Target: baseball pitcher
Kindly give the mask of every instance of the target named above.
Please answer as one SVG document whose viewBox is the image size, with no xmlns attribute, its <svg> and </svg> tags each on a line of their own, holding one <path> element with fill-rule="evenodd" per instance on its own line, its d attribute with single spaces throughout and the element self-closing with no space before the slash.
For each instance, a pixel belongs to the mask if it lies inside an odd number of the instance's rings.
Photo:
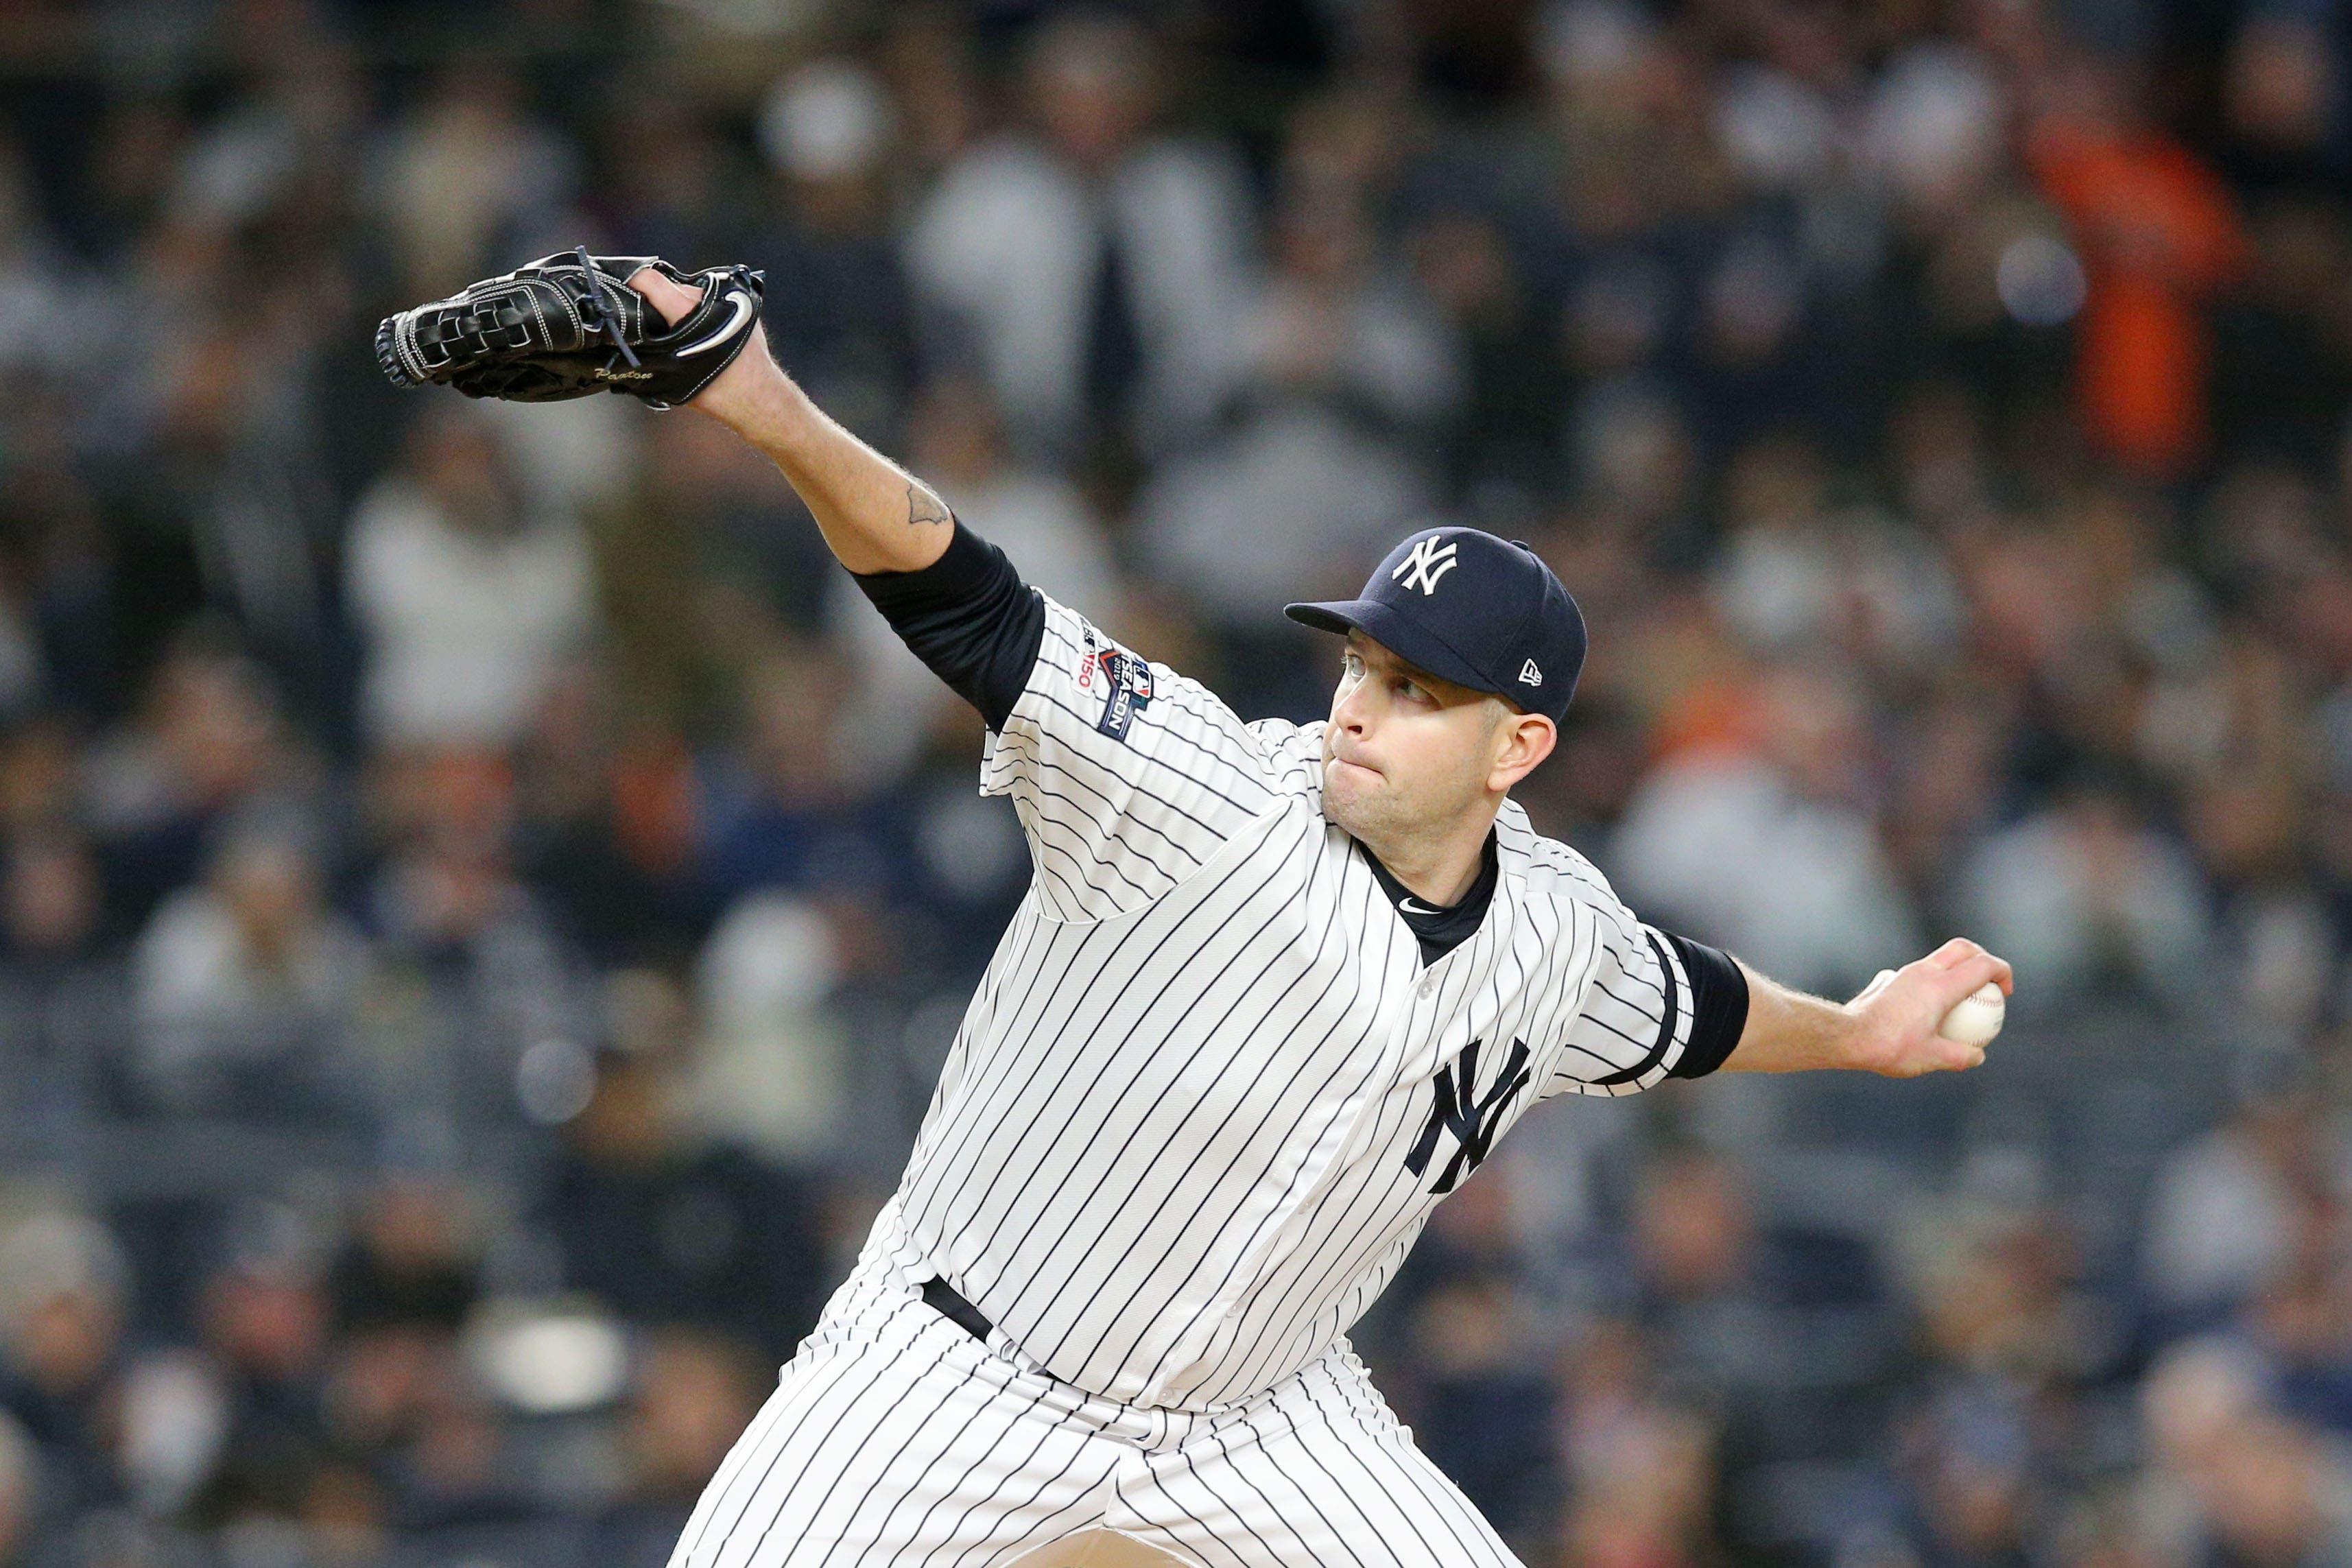
<svg viewBox="0 0 2352 1568">
<path fill-rule="evenodd" d="M 1586 651 L 1581 615 L 1557 576 L 1528 548 L 1467 528 L 1433 528 L 1401 542 L 1353 600 L 1286 608 L 1340 641 L 1328 720 L 1244 722 L 1212 693 L 1026 585 L 1004 554 L 961 526 L 933 491 L 834 423 L 772 362 L 758 319 L 763 279 L 741 267 L 688 275 L 658 261 L 575 255 L 547 259 L 385 322 L 377 347 L 394 379 L 534 401 L 613 389 L 714 417 L 772 459 L 810 509 L 835 554 L 915 652 L 986 719 L 982 791 L 1011 796 L 1033 853 L 1035 878 L 969 1006 L 904 1174 L 848 1279 L 698 1502 L 672 1568 L 999 1568 L 1055 1541 L 1119 1539 L 1213 1568 L 1514 1563 L 1506 1545 L 1395 1421 L 1344 1336 L 1393 1276 L 1430 1214 L 1538 1100 L 1563 1092 L 1616 1096 L 1710 1072 L 1855 1068 L 1897 1077 L 1978 1066 L 1984 1050 L 1938 1035 L 1945 1014 L 2010 965 L 1958 939 L 1842 1005 L 1791 992 L 1717 950 L 1642 922 L 1576 850 L 1535 834 L 1510 791 L 1552 751 Z"/>
</svg>

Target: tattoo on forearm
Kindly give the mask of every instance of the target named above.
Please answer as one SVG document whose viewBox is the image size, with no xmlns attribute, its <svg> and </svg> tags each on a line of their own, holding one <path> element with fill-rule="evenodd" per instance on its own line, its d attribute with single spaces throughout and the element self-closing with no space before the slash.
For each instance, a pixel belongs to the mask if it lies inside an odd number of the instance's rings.
<svg viewBox="0 0 2352 1568">
<path fill-rule="evenodd" d="M 936 495 L 919 484 L 910 483 L 908 488 L 908 525 L 945 524 L 952 522 L 951 513 Z"/>
</svg>

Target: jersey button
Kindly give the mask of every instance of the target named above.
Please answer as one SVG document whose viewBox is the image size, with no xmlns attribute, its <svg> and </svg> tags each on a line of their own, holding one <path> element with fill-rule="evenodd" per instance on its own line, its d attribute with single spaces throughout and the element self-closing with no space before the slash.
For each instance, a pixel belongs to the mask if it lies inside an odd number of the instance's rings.
<svg viewBox="0 0 2352 1568">
<path fill-rule="evenodd" d="M 1436 977 L 1433 974 L 1425 974 L 1419 983 L 1417 988 L 1418 994 L 1424 998 L 1432 995 L 1436 988 Z"/>
</svg>

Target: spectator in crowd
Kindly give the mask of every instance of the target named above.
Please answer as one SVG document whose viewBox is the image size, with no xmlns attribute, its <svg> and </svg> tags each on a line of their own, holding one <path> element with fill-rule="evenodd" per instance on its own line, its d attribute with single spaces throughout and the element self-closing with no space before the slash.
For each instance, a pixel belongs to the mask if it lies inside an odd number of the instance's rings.
<svg viewBox="0 0 2352 1568">
<path fill-rule="evenodd" d="M 1999 1399 L 1964 1394 L 1947 1396 L 1923 1419 L 1908 1458 L 1903 1509 L 1904 1534 L 1916 1560 L 1922 1564 L 1960 1563 L 2021 1568 L 2032 1560 L 2026 1545 L 2035 1503 L 2032 1447 L 2021 1413 Z"/>
<path fill-rule="evenodd" d="M 783 892 L 752 892 L 732 904 L 711 931 L 697 978 L 699 1002 L 708 1020 L 690 1094 L 703 1131 L 796 1161 L 842 1152 L 852 1100 L 853 1062 L 827 1005 L 847 977 L 846 950 L 856 938 L 856 913 L 852 910 Z"/>
<path fill-rule="evenodd" d="M 2085 430 L 2127 466 L 2162 479 L 2183 472 L 2207 440 L 2205 300 L 2243 268 L 2245 241 L 2232 200 L 2213 170 L 2145 121 L 2129 92 L 2120 63 L 2080 49 L 2062 56 L 2047 87 L 2047 110 L 2033 129 L 2027 154 L 2045 195 L 2069 218 L 2088 260 L 2088 289 L 2079 341 L 2078 395 Z M 2117 195 L 2127 188 L 2137 193 L 2127 208 L 2117 205 Z"/>
<path fill-rule="evenodd" d="M 328 1440 L 320 1393 L 325 1373 L 331 1320 L 317 1239 L 295 1213 L 272 1205 L 235 1216 L 223 1261 L 200 1292 L 205 1368 L 216 1389 L 225 1417 L 214 1465 L 189 1506 L 216 1524 L 252 1517 L 289 1518 L 299 1515 L 307 1489 L 326 1462 Z"/>
<path fill-rule="evenodd" d="M 892 216 L 887 175 L 894 131 L 892 104 L 873 71 L 853 59 L 826 59 L 808 63 L 776 83 L 761 105 L 757 141 L 772 172 L 773 197 L 763 220 L 746 239 L 748 256 L 772 281 L 762 316 L 773 351 L 823 406 L 869 439 L 887 441 L 898 434 L 919 374 L 914 302 Z"/>
<path fill-rule="evenodd" d="M 2053 988 L 2115 983 L 2161 992 L 2190 983 L 2192 957 L 2205 943 L 2205 913 L 2194 874 L 2175 847 L 2149 829 L 2126 794 L 2086 780 L 2047 810 L 1986 841 L 1963 873 L 1963 909 L 1989 941 L 2009 941 L 2041 956 Z"/>
<path fill-rule="evenodd" d="M 540 512 L 516 482 L 491 426 L 467 409 L 449 407 L 421 422 L 409 442 L 405 463 L 364 499 L 352 523 L 348 594 L 370 644 L 362 701 L 373 731 L 384 744 L 505 743 L 520 735 L 551 678 L 557 657 L 591 630 L 593 588 L 586 544 L 572 518 Z"/>
<path fill-rule="evenodd" d="M 814 1322 L 821 1289 L 820 1260 L 807 1202 L 792 1179 L 725 1146 L 696 1147 L 677 1105 L 672 1063 L 608 1051 L 599 1058 L 593 1097 L 565 1130 L 565 1146 L 539 1200 L 538 1222 L 557 1243 L 565 1286 L 595 1294 L 630 1321 L 700 1327 L 741 1336 L 781 1358 Z"/>
<path fill-rule="evenodd" d="M 743 701 L 745 728 L 740 757 L 713 771 L 705 786 L 704 873 L 714 890 L 727 899 L 754 888 L 782 887 L 803 890 L 843 886 L 873 886 L 885 872 L 867 799 L 862 797 L 845 710 L 850 696 L 847 674 L 829 645 L 786 641 L 776 644 L 747 676 Z"/>
<path fill-rule="evenodd" d="M 34 832 L 24 835 L 9 853 L 0 893 L 0 930 L 5 930 L 6 952 L 14 972 L 37 985 L 43 978 L 70 965 L 88 952 L 96 935 L 102 897 L 97 868 L 86 847 L 67 834 Z"/>
<path fill-rule="evenodd" d="M 2192 1341 L 2179 1346 L 2152 1370 L 2143 1408 L 2153 1462 L 2144 1479 L 2142 1504 L 2153 1545 L 2168 1553 L 2255 1563 L 2322 1561 L 2348 1544 L 2339 1498 L 2346 1479 L 2342 1458 L 2306 1426 L 2284 1415 L 2269 1402 L 2251 1361 L 2227 1345 Z"/>
<path fill-rule="evenodd" d="M 366 893 L 375 941 L 371 955 L 386 985 L 409 1003 L 378 1020 L 384 1029 L 371 1044 L 370 1077 L 380 1103 L 410 1114 L 453 1122 L 510 1121 L 516 1107 L 516 1075 L 525 1053 L 539 1042 L 582 1040 L 590 1023 L 573 954 L 550 920 L 541 892 L 523 884 L 516 875 L 514 776 L 504 756 L 460 748 L 388 754 L 380 784 L 381 829 L 387 839 Z"/>
<path fill-rule="evenodd" d="M 1867 816 L 1870 765 L 1859 693 L 1841 670 L 1785 665 L 1766 672 L 1748 693 L 1744 732 L 1730 747 L 1698 749 L 1655 771 L 1630 804 L 1610 852 L 1628 895 L 1711 932 L 1736 950 L 1822 991 L 1857 990 L 1908 946 L 1914 917 Z"/>
<path fill-rule="evenodd" d="M 628 710 L 612 659 L 591 652 L 566 661 L 552 679 L 528 738 L 517 748 L 514 837 L 520 881 L 541 893 L 558 936 L 598 966 L 690 949 L 702 906 L 693 862 L 695 819 L 693 762 L 668 713 Z"/>
<path fill-rule="evenodd" d="M 66 831 L 37 829 L 18 836 L 0 858 L 0 1121 L 68 1114 L 96 1093 L 98 1043 L 114 1030 L 110 973 L 96 957 L 104 898 L 99 870 L 86 846 Z"/>
<path fill-rule="evenodd" d="M 115 1502 L 120 1490 L 110 1440 L 108 1403 L 122 1367 L 121 1346 L 132 1284 L 121 1251 L 103 1226 L 84 1215 L 53 1210 L 21 1221 L 0 1242 L 0 1409 L 7 1412 L 38 1447 L 43 1515 L 63 1519 Z"/>
<path fill-rule="evenodd" d="M 405 1171 L 390 1173 L 366 1201 L 357 1232 L 333 1261 L 327 1280 L 336 1329 L 345 1335 L 361 1329 L 417 1330 L 452 1336 L 464 1325 L 478 1297 L 478 1267 L 467 1229 L 464 1194 L 425 1172 Z"/>
<path fill-rule="evenodd" d="M 530 115 L 522 81 L 497 65 L 475 58 L 452 64 L 443 71 L 418 109 L 385 138 L 377 153 L 382 207 L 388 232 L 396 237 L 402 290 L 421 299 L 444 295 L 482 272 L 484 260 L 551 230 L 572 194 L 579 172 L 577 146 Z"/>
<path fill-rule="evenodd" d="M 1662 1398 L 1642 1335 L 1631 1322 L 1603 1319 L 1566 1340 L 1558 1365 L 1564 1389 L 1557 1441 L 1564 1498 L 1559 1533 L 1559 1559 L 1570 1562 L 1696 1563 L 1712 1560 L 1720 1551 L 1708 1505 L 1714 1477 L 1716 1435 L 1703 1415 Z"/>
<path fill-rule="evenodd" d="M 1218 150 L 1154 131 L 1161 83 L 1151 39 L 1138 23 L 1112 10 L 1051 13 L 1029 45 L 1021 89 L 1028 128 L 974 145 L 946 170 L 908 228 L 908 265 L 921 307 L 939 319 L 942 342 L 974 365 L 992 386 L 1018 450 L 1066 461 L 1103 437 L 1133 440 L 1143 451 L 1166 451 L 1216 413 L 1238 369 L 1234 327 L 1247 288 L 1247 216 L 1240 174 Z"/>
<path fill-rule="evenodd" d="M 308 758 L 289 728 L 275 689 L 260 667 L 241 653 L 217 622 L 189 626 L 160 659 L 149 681 L 140 721 L 102 738 L 87 754 L 76 815 L 86 816 L 106 867 L 109 900 L 129 929 L 139 930 L 165 895 L 194 881 L 205 867 L 211 837 L 223 823 L 248 812 L 302 814 L 310 794 Z"/>
<path fill-rule="evenodd" d="M 1140 503 L 1154 562 L 1168 579 L 1186 584 L 1216 626 L 1235 629 L 1263 624 L 1268 602 L 1339 591 L 1345 572 L 1330 551 L 1350 562 L 1391 541 L 1434 502 L 1423 441 L 1461 398 L 1459 353 L 1445 324 L 1405 275 L 1384 265 L 1372 241 L 1365 157 L 1345 144 L 1381 132 L 1364 122 L 1372 107 L 1342 101 L 1303 110 L 1292 132 L 1282 174 L 1288 191 L 1274 242 L 1272 272 L 1240 326 L 1247 416 L 1231 437 L 1198 456 L 1168 465 Z"/>
<path fill-rule="evenodd" d="M 2248 1084 L 2232 1113 L 2220 1126 L 2174 1150 L 2156 1173 L 2149 1197 L 2141 1259 L 2151 1303 L 2177 1329 L 2210 1328 L 2224 1321 L 2264 1291 L 2286 1285 L 2294 1270 L 2305 1212 L 2325 1215 L 2344 1201 L 2352 1172 L 2325 1134 L 2321 1109 L 2309 1090 L 2287 1082 Z"/>
<path fill-rule="evenodd" d="M 2338 1441 L 2352 1430 L 2352 1317 L 2347 1317 L 2347 1280 L 2340 1258 L 2342 1216 L 2332 1205 L 2307 1200 L 2297 1218 L 2296 1254 L 2285 1274 L 2252 1302 L 2246 1316 L 2248 1338 L 2268 1357 L 2282 1411 Z"/>
<path fill-rule="evenodd" d="M 158 1102 L 184 1111 L 227 1110 L 266 1115 L 273 1105 L 320 1112 L 346 1093 L 348 1033 L 365 979 L 366 951 L 356 933 L 324 904 L 320 868 L 299 826 L 257 822 L 236 826 L 216 853 L 205 883 L 167 898 L 138 941 L 133 961 L 136 1000 L 146 1040 L 141 1073 Z"/>
</svg>

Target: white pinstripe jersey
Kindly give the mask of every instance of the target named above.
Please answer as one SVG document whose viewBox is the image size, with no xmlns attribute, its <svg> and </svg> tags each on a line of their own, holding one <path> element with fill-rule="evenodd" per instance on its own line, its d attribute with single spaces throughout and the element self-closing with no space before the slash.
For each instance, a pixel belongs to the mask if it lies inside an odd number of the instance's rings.
<svg viewBox="0 0 2352 1568">
<path fill-rule="evenodd" d="M 1040 658 L 982 766 L 982 791 L 1012 795 L 1032 847 L 1036 875 L 967 1011 L 895 1200 L 908 1235 L 931 1265 L 1052 1376 L 1126 1403 L 1204 1410 L 1268 1388 L 1332 1346 L 1387 1284 L 1436 1203 L 1536 1100 L 1559 1092 L 1628 1094 L 1664 1079 L 1690 1038 L 1690 986 L 1675 947 L 1641 924 L 1581 855 L 1533 832 L 1516 802 L 1496 821 L 1499 878 L 1477 932 L 1428 966 L 1356 842 L 1321 815 L 1320 724 L 1244 723 L 1198 683 L 1123 655 L 1079 616 L 1048 600 Z"/>
</svg>

